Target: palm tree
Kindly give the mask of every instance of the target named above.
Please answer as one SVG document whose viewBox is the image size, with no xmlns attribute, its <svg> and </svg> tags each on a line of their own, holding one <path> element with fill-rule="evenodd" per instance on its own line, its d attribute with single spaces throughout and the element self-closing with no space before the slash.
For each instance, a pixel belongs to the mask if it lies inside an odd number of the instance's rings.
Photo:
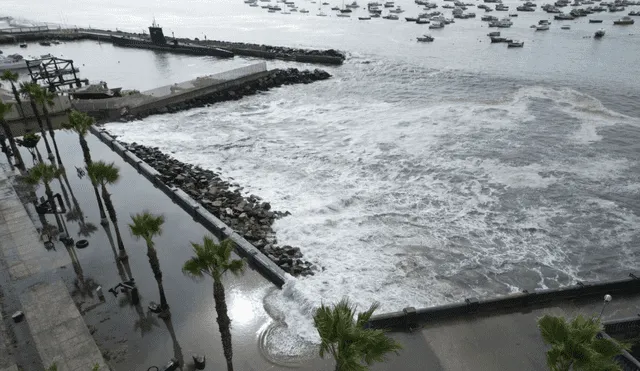
<svg viewBox="0 0 640 371">
<path fill-rule="evenodd" d="M 51 151 L 51 148 L 47 139 L 41 116 L 39 113 L 37 106 L 37 99 L 41 94 L 42 88 L 38 84 L 34 83 L 20 83 L 20 91 L 23 95 L 23 96 L 28 98 L 33 112 L 41 132 L 41 134 L 44 139 L 49 159 L 53 161 L 54 157 Z"/>
<path fill-rule="evenodd" d="M 234 246 L 232 241 L 227 239 L 218 244 L 214 243 L 213 238 L 205 236 L 202 244 L 195 243 L 191 242 L 195 255 L 185 263 L 182 270 L 187 275 L 195 279 L 201 278 L 205 275 L 210 276 L 213 280 L 213 293 L 216 309 L 219 328 L 228 371 L 233 371 L 232 356 L 231 321 L 228 315 L 224 287 L 222 283 L 222 277 L 228 271 L 236 275 L 243 273 L 245 265 L 244 259 L 230 259 Z"/>
<path fill-rule="evenodd" d="M 46 124 L 53 143 L 59 168 L 63 168 L 63 166 L 57 145 L 55 138 L 55 135 L 52 123 L 49 114 L 48 107 L 53 107 L 55 104 L 54 99 L 57 95 L 45 88 L 39 87 L 35 96 L 36 102 L 40 104 L 44 115 Z M 54 160 L 51 156 L 50 159 L 53 163 Z"/>
<path fill-rule="evenodd" d="M 127 255 L 124 246 L 117 221 L 117 216 L 111 199 L 111 195 L 108 192 L 106 186 L 107 184 L 111 185 L 116 183 L 119 179 L 119 169 L 113 162 L 108 164 L 102 161 L 96 161 L 98 162 L 93 162 L 87 166 L 87 171 L 90 178 L 93 183 L 101 185 L 103 201 L 106 206 L 109 216 L 114 226 L 116 234 L 116 239 L 118 244 L 119 256 L 120 260 L 127 259 Z"/>
<path fill-rule="evenodd" d="M 11 105 L 4 103 L 0 101 L 0 125 L 9 141 L 11 149 L 13 153 L 15 165 L 19 170 L 25 171 L 26 169 L 21 156 L 18 150 L 13 134 L 9 125 L 4 118 L 7 113 L 11 111 Z"/>
<path fill-rule="evenodd" d="M 162 226 L 164 222 L 164 217 L 160 215 L 154 215 L 145 211 L 145 212 L 130 216 L 133 222 L 129 226 L 131 234 L 138 239 L 143 238 L 147 247 L 147 255 L 155 278 L 157 282 L 160 296 L 160 307 L 166 317 L 169 315 L 168 311 L 169 307 L 166 298 L 162 282 L 162 273 L 156 250 L 154 244 L 153 237 L 158 236 L 162 233 Z"/>
<path fill-rule="evenodd" d="M 86 165 L 89 166 L 92 162 L 90 151 L 85 137 L 88 132 L 90 127 L 94 124 L 94 120 L 89 116 L 83 113 L 76 111 L 71 111 L 68 116 L 69 118 L 69 122 L 62 125 L 65 130 L 70 130 L 74 131 L 78 134 L 80 145 L 82 149 Z M 103 204 L 98 191 L 98 184 L 92 180 L 94 191 L 98 204 L 102 223 L 106 225 L 107 218 L 105 213 Z"/>
<path fill-rule="evenodd" d="M 32 185 L 36 185 L 43 183 L 45 187 L 45 191 L 48 200 L 51 206 L 55 211 L 56 206 L 54 200 L 54 196 L 49 184 L 54 179 L 60 176 L 60 170 L 54 165 L 48 165 L 44 163 L 38 163 L 29 170 L 27 175 L 24 177 L 24 181 L 28 184 Z M 64 231 L 64 229 L 59 218 L 58 214 L 54 212 L 54 215 L 60 232 Z"/>
<path fill-rule="evenodd" d="M 20 139 L 16 139 L 16 142 L 20 145 L 26 148 L 32 156 L 34 166 L 38 162 L 42 163 L 43 161 L 42 157 L 37 147 L 40 139 L 40 136 L 34 133 L 27 133 Z"/>
<path fill-rule="evenodd" d="M 538 320 L 538 325 L 544 342 L 551 346 L 547 354 L 547 365 L 551 371 L 618 371 L 622 371 L 621 367 L 613 358 L 621 354 L 626 346 L 612 340 L 597 336 L 604 329 L 598 318 L 588 318 L 580 314 L 569 322 L 564 318 L 549 315 L 545 315 Z"/>
<path fill-rule="evenodd" d="M 323 305 L 314 312 L 314 324 L 321 338 L 320 355 L 323 359 L 328 352 L 334 359 L 336 363 L 335 371 L 365 371 L 371 363 L 384 361 L 387 353 L 392 352 L 397 352 L 401 349 L 401 345 L 387 335 L 383 330 L 366 328 L 364 327 L 380 304 L 374 303 L 367 311 L 358 313 L 356 318 L 356 306 L 351 304 L 346 297 L 332 307 Z"/>
</svg>

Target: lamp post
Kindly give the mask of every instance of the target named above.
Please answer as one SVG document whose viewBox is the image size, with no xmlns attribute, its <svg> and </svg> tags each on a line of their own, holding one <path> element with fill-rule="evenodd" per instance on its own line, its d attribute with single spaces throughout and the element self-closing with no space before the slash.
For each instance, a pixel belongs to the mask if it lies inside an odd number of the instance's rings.
<svg viewBox="0 0 640 371">
<path fill-rule="evenodd" d="M 612 300 L 612 296 L 608 294 L 607 293 L 604 297 L 604 301 L 603 306 L 600 313 L 598 320 L 599 322 L 601 318 L 608 303 L 610 303 Z"/>
</svg>

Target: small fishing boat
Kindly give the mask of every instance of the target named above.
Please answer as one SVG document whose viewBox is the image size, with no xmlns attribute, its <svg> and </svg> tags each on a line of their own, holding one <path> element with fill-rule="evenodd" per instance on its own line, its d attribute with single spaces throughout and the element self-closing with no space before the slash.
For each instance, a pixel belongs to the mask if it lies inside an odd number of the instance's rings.
<svg viewBox="0 0 640 371">
<path fill-rule="evenodd" d="M 488 32 L 487 36 L 492 37 L 500 37 L 501 33 L 500 31 L 494 31 L 489 33 Z"/>
<path fill-rule="evenodd" d="M 599 19 L 589 19 L 589 23 L 603 23 L 603 20 Z"/>
<path fill-rule="evenodd" d="M 420 42 L 433 42 L 434 40 L 434 38 L 432 36 L 428 35 L 424 35 L 420 37 L 417 37 L 417 41 Z"/>
<path fill-rule="evenodd" d="M 405 17 L 405 20 L 408 22 L 416 22 L 417 20 L 417 18 L 409 17 Z"/>
<path fill-rule="evenodd" d="M 309 11 L 305 9 L 301 9 L 300 11 L 299 9 L 299 12 L 304 14 L 309 13 Z"/>
<path fill-rule="evenodd" d="M 48 41 L 42 41 L 38 43 L 42 46 L 49 46 L 52 44 Z"/>
<path fill-rule="evenodd" d="M 440 22 L 434 22 L 429 25 L 429 29 L 437 29 L 444 28 L 444 23 Z"/>
<path fill-rule="evenodd" d="M 370 16 L 367 16 L 363 17 L 358 17 L 359 20 L 371 20 L 371 17 Z"/>
<path fill-rule="evenodd" d="M 549 30 L 549 25 L 547 24 L 543 24 L 536 26 L 535 30 L 538 31 L 544 31 Z"/>
<path fill-rule="evenodd" d="M 325 17 L 328 15 L 323 12 L 319 12 L 318 14 L 317 12 L 317 16 L 324 17 Z"/>
<path fill-rule="evenodd" d="M 599 29 L 601 30 L 596 31 L 594 37 L 597 38 L 602 38 L 605 34 L 605 30 L 603 29 Z"/>
<path fill-rule="evenodd" d="M 393 20 L 397 20 L 400 18 L 396 15 L 394 14 L 390 14 L 388 15 L 383 17 L 384 19 Z"/>
<path fill-rule="evenodd" d="M 512 40 L 512 41 L 508 43 L 508 48 L 514 48 L 523 47 L 524 43 L 523 41 Z"/>
<path fill-rule="evenodd" d="M 570 25 L 564 25 L 560 27 L 562 28 L 561 29 L 565 30 L 569 30 L 571 29 Z"/>
<path fill-rule="evenodd" d="M 342 14 L 337 14 L 338 17 L 344 17 L 344 18 L 352 16 L 350 14 L 340 13 Z"/>
<path fill-rule="evenodd" d="M 418 18 L 416 21 L 417 24 L 429 24 L 430 22 L 430 20 L 426 18 Z"/>
<path fill-rule="evenodd" d="M 26 43 L 22 43 L 18 46 L 20 46 L 20 48 L 27 48 L 28 45 Z"/>
</svg>

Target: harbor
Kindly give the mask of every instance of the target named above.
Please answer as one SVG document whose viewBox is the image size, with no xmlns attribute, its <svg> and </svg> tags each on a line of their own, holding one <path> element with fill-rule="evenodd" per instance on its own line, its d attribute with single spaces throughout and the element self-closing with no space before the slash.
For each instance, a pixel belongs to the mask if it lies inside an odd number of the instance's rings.
<svg viewBox="0 0 640 371">
<path fill-rule="evenodd" d="M 194 4 L 187 10 L 164 3 L 153 16 L 134 4 L 113 4 L 139 15 L 128 21 L 103 5 L 67 8 L 58 28 L 52 15 L 38 15 L 48 26 L 22 19 L 7 21 L 33 39 L 0 44 L 4 56 L 18 54 L 41 65 L 55 59 L 63 79 L 37 80 L 42 87 L 55 86 L 58 95 L 49 111 L 68 182 L 51 182 L 54 194 L 69 192 L 67 211 L 77 203 L 85 217 L 64 218 L 72 237 L 88 241 L 87 247 L 68 249 L 56 239 L 54 251 L 18 240 L 29 228 L 38 231 L 40 220 L 32 204 L 23 206 L 31 217 L 9 231 L 12 246 L 1 254 L 2 310 L 23 310 L 28 320 L 14 325 L 5 317 L 5 328 L 15 330 L 16 344 L 42 364 L 28 365 L 24 356 L 0 348 L 0 370 L 12 359 L 26 371 L 39 371 L 54 359 L 40 345 L 64 335 L 47 336 L 43 322 L 31 323 L 30 316 L 56 316 L 41 312 L 28 289 L 33 282 L 60 277 L 69 295 L 87 328 L 73 333 L 92 338 L 111 371 L 141 370 L 179 360 L 185 370 L 196 366 L 190 355 L 207 355 L 207 369 L 225 367 L 209 280 L 194 282 L 181 272 L 182 263 L 191 256 L 190 243 L 208 235 L 235 240 L 237 256 L 248 259 L 245 275 L 224 278 L 233 334 L 234 364 L 238 370 L 331 370 L 334 361 L 318 357 L 319 338 L 311 316 L 316 307 L 348 297 L 361 309 L 381 303 L 368 327 L 386 329 L 404 348 L 371 370 L 544 370 L 546 346 L 535 321 L 542 315 L 601 315 L 605 335 L 620 339 L 638 332 L 638 184 L 636 143 L 640 140 L 637 83 L 637 24 L 625 24 L 639 6 L 628 2 L 559 1 L 552 7 L 533 1 L 476 2 L 474 6 L 452 1 L 401 1 L 380 5 L 305 1 L 277 3 L 272 1 Z M 75 133 L 59 130 L 71 108 L 88 113 L 100 123 L 86 137 L 93 159 L 112 162 L 120 168 L 121 182 L 109 185 L 129 259 L 129 268 L 118 262 L 115 235 L 103 227 Z M 150 311 L 159 296 L 143 243 L 129 234 L 130 215 L 146 209 L 166 215 L 165 232 L 155 240 L 172 317 L 167 322 Z M 16 111 L 6 116 L 16 136 L 41 131 L 27 103 L 27 126 Z M 128 292 L 108 292 L 134 275 L 142 300 L 134 305 Z M 17 218 L 16 203 L 7 189 L 0 208 L 5 223 Z M 640 369 L 637 346 L 616 360 L 631 370 Z M 163 25 L 164 42 L 149 35 L 152 16 Z M 303 60 L 316 55 L 342 58 L 342 63 L 316 63 Z M 15 14 L 26 18 L 23 4 L 8 0 Z M 13 102 L 9 84 L 3 80 L 2 101 Z M 29 168 L 38 156 L 19 146 Z M 29 69 L 18 69 L 20 82 L 32 81 Z M 70 350 L 61 367 L 78 364 Z M 104 289 L 105 301 L 96 298 L 95 283 Z M 19 176 L 6 180 L 20 193 Z M 86 228 L 87 222 L 99 228 L 85 237 Z M 48 149 L 41 139 L 37 147 L 43 155 Z"/>
</svg>

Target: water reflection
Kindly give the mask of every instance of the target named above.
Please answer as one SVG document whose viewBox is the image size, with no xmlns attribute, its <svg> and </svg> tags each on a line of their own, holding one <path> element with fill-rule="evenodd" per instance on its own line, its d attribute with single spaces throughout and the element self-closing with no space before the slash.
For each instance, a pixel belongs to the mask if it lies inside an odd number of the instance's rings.
<svg viewBox="0 0 640 371">
<path fill-rule="evenodd" d="M 181 347 L 177 339 L 173 325 L 171 317 L 163 318 L 171 337 L 173 343 L 174 357 L 179 363 L 179 369 L 181 370 L 185 369 L 184 358 Z"/>
</svg>

